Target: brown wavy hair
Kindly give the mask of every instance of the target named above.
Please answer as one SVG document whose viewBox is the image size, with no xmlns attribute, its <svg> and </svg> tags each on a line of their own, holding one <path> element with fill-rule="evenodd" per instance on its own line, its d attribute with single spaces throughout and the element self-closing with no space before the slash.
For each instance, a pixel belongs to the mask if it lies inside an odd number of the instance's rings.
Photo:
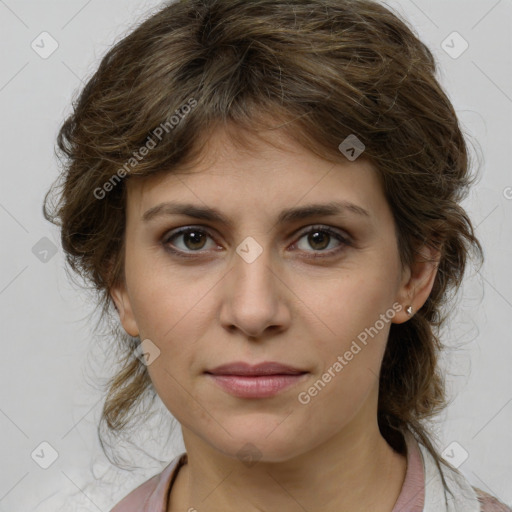
<svg viewBox="0 0 512 512">
<path fill-rule="evenodd" d="M 442 250 L 434 287 L 425 305 L 407 323 L 392 325 L 381 368 L 378 413 L 379 428 L 389 445 L 404 454 L 403 434 L 409 429 L 429 450 L 439 466 L 444 461 L 434 447 L 426 421 L 446 406 L 444 380 L 438 366 L 438 356 L 443 347 L 437 334 L 446 317 L 446 308 L 461 282 L 470 252 L 482 259 L 482 251 L 468 216 L 460 204 L 473 181 L 468 148 L 453 107 L 436 78 L 437 67 L 431 52 L 400 16 L 377 2 L 360 0 L 182 0 L 165 4 L 110 49 L 81 91 L 58 134 L 58 153 L 64 163 L 60 179 L 45 196 L 45 218 L 61 227 L 61 239 L 69 266 L 95 290 L 102 317 L 112 329 L 110 342 L 116 340 L 115 360 L 120 366 L 109 381 L 100 424 L 105 423 L 109 434 L 120 435 L 134 420 L 135 407 L 155 395 L 146 367 L 132 353 L 138 342 L 122 331 L 108 290 L 123 278 L 123 263 L 126 196 L 125 180 L 162 172 L 173 172 L 193 165 L 213 130 L 227 129 L 235 142 L 249 148 L 251 139 L 279 129 L 317 155 L 331 162 L 347 161 L 337 146 L 349 135 L 356 135 L 366 146 L 363 156 L 376 167 L 395 220 L 399 251 L 403 266 L 411 263 L 422 243 Z M 52 205 L 48 195 L 58 187 L 59 197 Z M 166 128 L 159 138 L 157 127 Z"/>
</svg>

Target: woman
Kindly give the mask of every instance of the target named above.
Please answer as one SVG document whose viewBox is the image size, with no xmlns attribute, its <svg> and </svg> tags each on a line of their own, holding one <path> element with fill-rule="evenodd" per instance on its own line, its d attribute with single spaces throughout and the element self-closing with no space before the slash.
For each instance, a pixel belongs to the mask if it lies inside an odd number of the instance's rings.
<svg viewBox="0 0 512 512">
<path fill-rule="evenodd" d="M 62 225 L 62 241 L 71 267 L 90 280 L 99 294 L 105 317 L 117 311 L 122 328 L 119 371 L 112 380 L 101 418 L 111 432 L 122 433 L 145 396 L 158 397 L 180 424 L 186 451 L 115 506 L 112 512 L 274 510 L 405 512 L 418 511 L 511 511 L 503 503 L 473 486 L 437 452 L 424 421 L 445 406 L 443 379 L 436 362 L 442 345 L 436 334 L 444 318 L 442 305 L 461 281 L 470 252 L 481 257 L 481 248 L 460 202 L 471 182 L 467 149 L 454 109 L 437 81 L 432 54 L 404 22 L 382 5 L 369 1 L 331 0 L 182 0 L 164 7 L 111 49 L 85 87 L 58 137 L 59 148 L 67 158 L 60 204 L 47 218 Z"/>
</svg>

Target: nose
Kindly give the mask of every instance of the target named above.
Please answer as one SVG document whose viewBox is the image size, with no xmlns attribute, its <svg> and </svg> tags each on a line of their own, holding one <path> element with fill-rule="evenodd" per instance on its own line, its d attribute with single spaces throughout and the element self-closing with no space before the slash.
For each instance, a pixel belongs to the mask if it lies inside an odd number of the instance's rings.
<svg viewBox="0 0 512 512">
<path fill-rule="evenodd" d="M 231 332 L 240 331 L 245 336 L 252 339 L 261 339 L 271 333 L 275 334 L 287 329 L 291 320 L 290 299 L 294 295 L 283 280 L 282 272 L 269 250 L 265 249 L 252 261 L 241 256 L 237 252 L 234 256 L 233 266 L 226 276 L 222 294 L 222 304 L 220 318 L 223 327 Z"/>
</svg>

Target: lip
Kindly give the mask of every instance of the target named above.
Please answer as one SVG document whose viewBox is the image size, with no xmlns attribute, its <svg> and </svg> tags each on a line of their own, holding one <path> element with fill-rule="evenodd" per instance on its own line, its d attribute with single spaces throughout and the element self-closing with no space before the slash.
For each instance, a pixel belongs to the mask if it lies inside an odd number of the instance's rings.
<svg viewBox="0 0 512 512">
<path fill-rule="evenodd" d="M 252 365 L 245 362 L 239 361 L 221 365 L 213 369 L 205 371 L 206 373 L 216 375 L 258 376 L 281 375 L 297 375 L 307 373 L 306 371 L 284 364 L 272 361 Z"/>
<path fill-rule="evenodd" d="M 264 375 L 257 376 L 221 375 L 207 374 L 211 379 L 225 391 L 239 398 L 266 398 L 271 397 L 303 380 L 307 373 L 300 373 L 302 374 Z"/>
<path fill-rule="evenodd" d="M 237 397 L 244 398 L 265 398 L 273 396 L 298 383 L 304 379 L 308 372 L 286 365 L 275 362 L 265 362 L 253 365 L 243 362 L 236 362 L 219 366 L 211 370 L 205 372 L 207 376 L 213 380 L 221 389 Z"/>
</svg>

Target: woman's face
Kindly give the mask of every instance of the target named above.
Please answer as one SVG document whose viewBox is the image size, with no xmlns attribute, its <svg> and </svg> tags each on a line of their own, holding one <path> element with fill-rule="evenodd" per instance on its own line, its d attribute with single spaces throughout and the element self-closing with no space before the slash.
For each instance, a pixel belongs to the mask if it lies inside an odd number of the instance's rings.
<svg viewBox="0 0 512 512">
<path fill-rule="evenodd" d="M 216 134 L 207 146 L 206 159 L 190 172 L 128 181 L 125 268 L 126 282 L 112 291 L 125 330 L 132 335 L 139 335 L 149 356 L 148 370 L 156 391 L 172 415 L 181 423 L 185 438 L 234 457 L 242 450 L 253 450 L 263 461 L 283 461 L 335 440 L 339 435 L 358 435 L 376 424 L 379 370 L 391 324 L 406 321 L 406 305 L 421 306 L 430 290 L 429 284 L 417 292 L 410 269 L 401 269 L 393 218 L 375 170 L 362 158 L 333 165 L 289 141 L 286 152 L 261 142 L 253 153 L 234 148 L 225 132 Z M 306 372 L 300 376 L 288 377 L 288 388 L 249 396 L 226 390 L 207 372 L 222 364 L 244 361 L 252 365 L 272 360 Z M 304 212 L 308 205 L 335 205 L 339 211 L 331 214 L 287 215 L 280 219 L 283 212 Z M 196 217 L 171 212 L 181 205 L 194 205 Z M 225 220 L 201 218 L 197 211 L 214 210 Z M 184 227 L 191 228 L 187 234 L 177 232 Z"/>
</svg>

